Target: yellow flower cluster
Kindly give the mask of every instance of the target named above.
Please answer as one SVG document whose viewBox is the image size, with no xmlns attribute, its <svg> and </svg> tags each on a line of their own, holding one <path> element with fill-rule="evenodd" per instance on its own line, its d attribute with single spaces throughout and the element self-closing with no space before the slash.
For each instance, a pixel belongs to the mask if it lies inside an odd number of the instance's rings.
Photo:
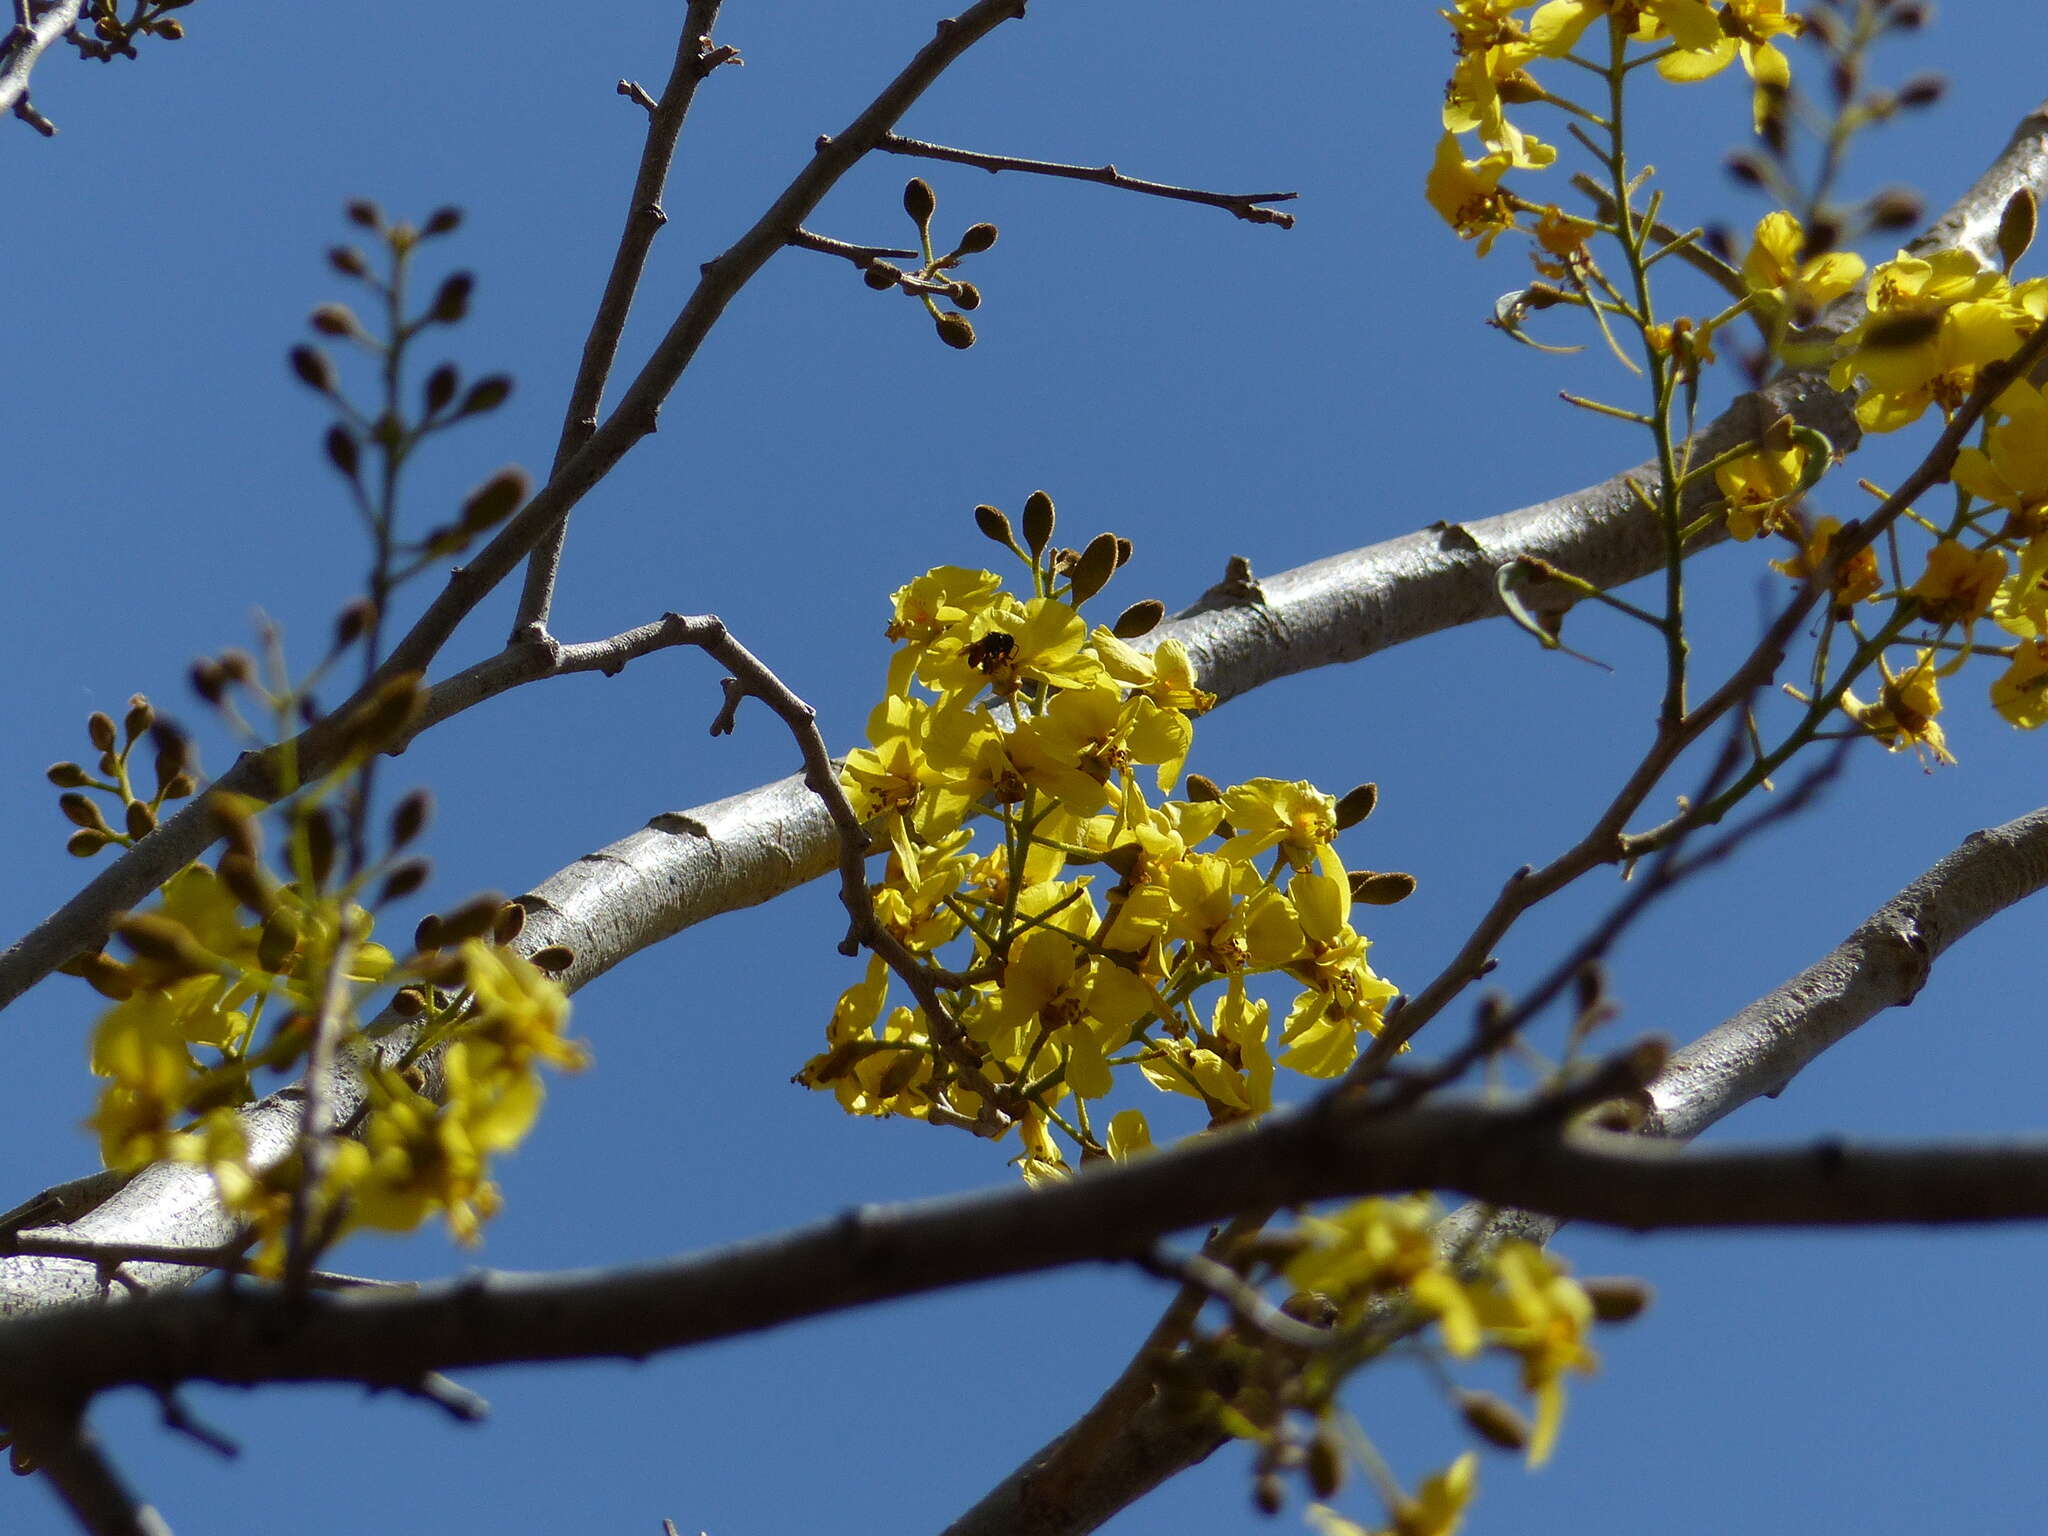
<svg viewBox="0 0 2048 1536">
<path fill-rule="evenodd" d="M 1932 534 L 1924 566 L 1910 583 L 1902 570 L 1886 583 L 1874 550 L 1866 547 L 1833 569 L 1832 598 L 1840 614 L 1859 604 L 1911 601 L 1910 617 L 1927 625 L 1911 664 L 1898 672 L 1882 660 L 1880 697 L 1867 704 L 1850 691 L 1842 700 L 1845 713 L 1892 750 L 1918 749 L 1938 761 L 1952 761 L 1939 723 L 1941 681 L 1979 652 L 2007 662 L 1989 689 L 1994 709 L 2015 726 L 2032 729 L 2048 718 L 2048 405 L 2039 386 L 2017 378 L 1992 402 L 1980 444 L 1958 450 L 1951 474 L 1964 499 L 1955 523 L 1946 529 L 1911 514 L 1905 524 Z M 1856 413 L 1866 431 L 1890 432 L 1920 419 L 1931 405 L 1947 417 L 1977 388 L 1985 368 L 2011 356 L 2048 318 L 2048 278 L 2015 282 L 1957 249 L 1922 258 L 1903 253 L 1869 271 L 1862 318 L 1841 337 L 1829 377 L 1837 388 L 1858 390 Z M 1729 530 L 1739 540 L 1774 531 L 1794 543 L 1795 553 L 1773 567 L 1800 581 L 1826 568 L 1839 521 L 1824 517 L 1809 525 L 1795 505 L 1811 479 L 1811 448 L 1775 427 L 1754 450 L 1715 466 Z M 1790 215 L 1778 211 L 1760 222 L 1742 271 L 1756 303 L 1768 313 L 1816 313 L 1865 278 L 1862 260 L 1841 252 L 1801 261 L 1802 231 Z M 1976 625 L 1987 616 L 2017 644 L 1987 646 L 1976 641 Z"/>
<path fill-rule="evenodd" d="M 1595 1317 L 1594 1303 L 1556 1257 L 1522 1239 L 1503 1242 L 1467 1274 L 1458 1271 L 1441 1249 L 1434 1229 L 1440 1213 L 1428 1196 L 1365 1199 L 1330 1215 L 1303 1215 L 1294 1230 L 1304 1245 L 1286 1265 L 1286 1279 L 1298 1292 L 1322 1297 L 1338 1322 L 1360 1319 L 1374 1303 L 1398 1295 L 1435 1319 L 1446 1353 L 1465 1360 L 1491 1349 L 1515 1357 L 1536 1412 L 1526 1451 L 1531 1465 L 1541 1465 L 1553 1450 L 1564 1404 L 1563 1377 L 1568 1372 L 1591 1373 L 1598 1363 L 1587 1343 Z"/>
<path fill-rule="evenodd" d="M 888 692 L 869 720 L 869 744 L 847 756 L 843 786 L 889 853 L 872 898 L 881 927 L 914 965 L 921 1006 L 889 1006 L 890 972 L 881 955 L 840 999 L 827 1029 L 827 1049 L 804 1066 L 797 1081 L 835 1094 L 849 1113 L 917 1117 L 997 1135 L 1018 1127 L 1026 1177 L 1059 1176 L 1069 1167 L 1058 1137 L 1083 1158 L 1130 1155 L 1152 1139 L 1142 1111 L 1095 1118 L 1121 1067 L 1133 1068 L 1156 1088 L 1198 1101 L 1214 1126 L 1255 1116 L 1271 1107 L 1275 1065 L 1322 1078 L 1343 1071 L 1395 992 L 1367 963 L 1367 942 L 1352 925 L 1353 883 L 1333 845 L 1348 817 L 1336 800 L 1305 783 L 1257 778 L 1224 790 L 1195 777 L 1189 799 L 1170 799 L 1192 746 L 1192 720 L 1214 701 L 1197 686 L 1186 652 L 1170 639 L 1145 652 L 1129 642 L 1157 620 L 1158 604 L 1137 604 L 1114 626 L 1090 626 L 1080 612 L 1129 547 L 1105 534 L 1082 553 L 1050 549 L 1051 502 L 1039 492 L 1026 509 L 1029 549 L 1016 545 L 1006 518 L 985 507 L 984 529 L 1016 551 L 1032 572 L 1031 595 L 1013 596 L 990 571 L 940 566 L 895 593 Z M 1258 975 L 1289 978 L 1297 992 L 1283 1020 L 1246 985 Z"/>
<path fill-rule="evenodd" d="M 1739 58 L 1755 84 L 1755 115 L 1759 126 L 1790 81 L 1790 67 L 1776 45 L 1779 38 L 1798 35 L 1802 22 L 1785 11 L 1783 0 L 1529 0 L 1457 0 L 1454 8 L 1440 12 L 1453 30 L 1456 62 L 1445 92 L 1442 138 L 1425 187 L 1431 206 L 1484 256 L 1500 233 L 1516 227 L 1517 211 L 1539 211 L 1501 188 L 1501 177 L 1511 169 L 1539 169 L 1554 162 L 1557 150 L 1508 121 L 1508 106 L 1556 100 L 1529 74 L 1537 60 L 1568 57 L 1594 22 L 1606 19 L 1617 43 L 1650 46 L 1660 76 L 1678 83 L 1712 78 Z M 1458 142 L 1458 134 L 1475 134 L 1483 153 L 1468 160 Z"/>
<path fill-rule="evenodd" d="M 131 1168 L 159 1159 L 209 1166 L 226 1206 L 244 1218 L 257 1242 L 259 1267 L 276 1269 L 303 1164 L 298 1157 L 254 1165 L 234 1110 L 255 1096 L 250 1079 L 258 1067 L 287 1072 L 303 1060 L 321 1007 L 339 993 L 345 1000 L 337 1025 L 344 1050 L 361 1053 L 367 1078 L 359 1140 L 337 1138 L 312 1209 L 329 1238 L 355 1224 L 407 1231 L 438 1210 L 465 1242 L 497 1205 L 486 1162 L 522 1140 L 542 1102 L 538 1067 L 580 1068 L 584 1053 L 562 1035 L 569 1007 L 561 988 L 523 957 L 478 937 L 400 965 L 386 948 L 368 941 L 371 917 L 342 896 L 269 881 L 245 851 L 229 851 L 217 870 L 194 863 L 165 884 L 158 909 L 124 919 L 117 930 L 136 958 L 89 957 L 74 968 L 114 1002 L 93 1031 L 91 1069 L 108 1081 L 91 1122 L 108 1167 Z M 419 1042 L 405 1057 L 383 1062 L 364 1037 L 357 1004 L 367 988 L 406 981 Z M 438 1044 L 442 1092 L 429 1097 L 416 1059 Z M 266 1010 L 277 1022 L 259 1040 Z"/>
</svg>

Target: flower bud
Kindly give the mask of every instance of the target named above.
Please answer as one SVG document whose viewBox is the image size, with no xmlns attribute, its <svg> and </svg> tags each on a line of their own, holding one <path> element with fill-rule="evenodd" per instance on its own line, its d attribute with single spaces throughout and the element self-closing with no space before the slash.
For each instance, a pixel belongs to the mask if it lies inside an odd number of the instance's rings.
<svg viewBox="0 0 2048 1536">
<path fill-rule="evenodd" d="M 995 224 L 983 222 L 971 226 L 963 233 L 954 254 L 963 255 L 985 252 L 996 244 L 999 232 Z"/>
<path fill-rule="evenodd" d="M 1417 880 L 1412 874 L 1396 872 L 1347 871 L 1352 900 L 1367 905 L 1391 905 L 1407 899 L 1416 890 Z"/>
<path fill-rule="evenodd" d="M 863 269 L 863 282 L 870 288 L 877 291 L 885 291 L 897 285 L 904 275 L 902 269 L 890 262 L 878 259 L 871 262 Z"/>
<path fill-rule="evenodd" d="M 1525 1416 L 1508 1402 L 1494 1393 L 1459 1389 L 1455 1398 L 1458 1409 L 1468 1427 L 1490 1444 L 1505 1451 L 1520 1452 L 1526 1449 L 1531 1438 L 1531 1428 Z"/>
<path fill-rule="evenodd" d="M 1013 530 L 1005 513 L 992 505 L 976 505 L 973 514 L 977 527 L 985 537 L 1006 547 L 1015 547 Z"/>
<path fill-rule="evenodd" d="M 1378 792 L 1376 783 L 1368 782 L 1355 787 L 1339 799 L 1336 809 L 1335 825 L 1341 831 L 1363 822 L 1372 814 L 1377 804 Z"/>
<path fill-rule="evenodd" d="M 973 346 L 977 338 L 973 325 L 963 315 L 952 312 L 943 312 L 936 319 L 935 324 L 940 339 L 948 346 L 961 351 Z"/>
<path fill-rule="evenodd" d="M 1138 638 L 1150 632 L 1164 617 L 1164 604 L 1156 599 L 1145 599 L 1128 606 L 1112 625 L 1112 633 L 1118 638 L 1128 640 Z"/>
<path fill-rule="evenodd" d="M 1588 1277 L 1578 1283 L 1591 1303 L 1596 1319 L 1606 1323 L 1618 1323 L 1632 1320 L 1646 1310 L 1654 1298 L 1654 1290 L 1647 1282 L 1635 1277 Z"/>
<path fill-rule="evenodd" d="M 107 752 L 114 748 L 116 741 L 115 725 L 111 717 L 103 712 L 95 711 L 88 717 L 88 734 L 92 744 L 98 751 Z"/>
<path fill-rule="evenodd" d="M 52 765 L 46 772 L 46 778 L 53 785 L 60 788 L 78 788 L 90 783 L 90 778 L 82 767 L 75 762 L 63 761 Z"/>
<path fill-rule="evenodd" d="M 1056 521 L 1053 499 L 1042 490 L 1036 490 L 1027 497 L 1023 510 L 1023 526 L 1026 546 L 1035 560 L 1050 543 Z"/>
<path fill-rule="evenodd" d="M 928 225 L 935 212 L 936 204 L 935 193 L 929 184 L 921 178 L 913 178 L 906 185 L 903 198 L 904 210 L 922 230 Z"/>
</svg>

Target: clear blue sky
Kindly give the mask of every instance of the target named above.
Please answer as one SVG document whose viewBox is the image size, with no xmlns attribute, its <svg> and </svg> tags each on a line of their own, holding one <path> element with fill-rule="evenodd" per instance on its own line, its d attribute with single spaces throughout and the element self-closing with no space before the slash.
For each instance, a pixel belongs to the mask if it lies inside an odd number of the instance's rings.
<svg viewBox="0 0 2048 1536">
<path fill-rule="evenodd" d="M 902 180 L 921 168 L 938 189 L 942 228 L 995 220 L 974 351 L 945 350 L 907 301 L 866 291 L 843 263 L 790 250 L 733 305 L 649 439 L 575 516 L 557 632 L 582 640 L 676 611 L 717 611 L 852 743 L 881 678 L 885 594 L 930 564 L 987 560 L 967 509 L 1050 489 L 1072 533 L 1111 527 L 1137 542 L 1123 592 L 1188 602 L 1239 553 L 1267 572 L 1446 519 L 1480 518 L 1589 482 L 1643 455 L 1622 429 L 1558 405 L 1559 387 L 1620 390 L 1612 372 L 1511 347 L 1480 323 L 1519 258 L 1477 263 L 1420 202 L 1449 45 L 1429 5 L 1034 4 L 931 92 L 902 127 L 940 141 L 1236 190 L 1299 189 L 1291 233 L 1091 187 L 882 160 L 850 176 L 812 223 L 834 237 L 895 242 Z M 464 369 L 517 375 L 513 404 L 431 449 L 411 488 L 420 525 L 505 461 L 542 471 L 629 187 L 642 118 L 611 86 L 665 75 L 678 4 L 605 6 L 602 24 L 537 0 L 434 11 L 338 0 L 320 6 L 192 7 L 189 40 L 110 68 L 51 57 L 36 81 L 60 138 L 0 131 L 8 209 L 0 356 L 8 565 L 0 614 L 9 728 L 0 738 L 7 936 L 43 917 L 78 876 L 41 770 L 83 750 L 84 716 L 141 690 L 183 709 L 187 660 L 246 638 L 258 606 L 310 650 L 366 563 L 353 520 L 316 447 L 323 416 L 282 365 L 313 304 L 343 295 L 323 257 L 353 196 L 414 216 L 452 202 L 469 216 L 442 256 L 479 273 L 473 320 L 451 338 Z M 655 1532 L 663 1515 L 714 1536 L 936 1530 L 1091 1399 L 1163 1299 L 1157 1281 L 1105 1270 L 984 1287 L 646 1363 L 475 1373 L 494 1420 L 460 1430 L 415 1404 L 327 1388 L 191 1395 L 246 1454 L 227 1464 L 163 1430 L 139 1396 L 96 1412 L 126 1470 L 183 1532 Z M 2037 1232 L 1626 1239 L 1568 1230 L 1560 1246 L 1583 1270 L 1643 1273 L 1662 1293 L 1651 1318 L 1605 1338 L 1606 1370 L 1575 1388 L 1559 1455 L 1538 1475 L 1489 1459 L 1473 1532 L 2024 1529 L 2038 1506 Z M 1011 1178 L 989 1147 L 906 1123 L 853 1122 L 789 1084 L 851 974 L 822 886 L 687 934 L 580 994 L 576 1021 L 598 1064 L 556 1090 L 534 1138 L 502 1171 L 507 1207 L 476 1256 L 431 1239 L 357 1244 L 340 1263 L 390 1275 L 597 1264 L 708 1247 L 868 1202 L 982 1187 Z M 1496 623 L 1260 691 L 1203 723 L 1194 766 L 1225 782 L 1252 774 L 1382 786 L 1381 811 L 1345 845 L 1354 863 L 1416 871 L 1422 893 L 1372 928 L 1380 969 L 1410 986 L 1434 972 L 1509 869 L 1550 856 L 1607 800 L 1654 707 L 1656 659 L 1628 630 L 1592 619 L 1575 632 L 1615 673 L 1548 656 Z M 2012 735 L 1963 689 L 1952 706 L 1956 769 L 1864 752 L 1822 811 L 1709 877 L 1642 927 L 1616 965 L 1626 1027 L 1691 1038 L 1803 965 L 1968 832 L 2042 803 L 2041 741 Z M 524 887 L 647 820 L 790 772 L 787 740 L 751 709 L 736 740 L 709 740 L 717 672 L 681 652 L 477 709 L 412 750 L 390 776 L 438 789 L 436 898 Z M 734 1 L 720 35 L 746 56 L 700 92 L 627 353 L 637 359 L 709 259 L 929 35 L 935 8 Z M 2017 1133 L 2040 1125 L 2036 912 L 2019 911 L 1958 947 L 1912 1009 L 1884 1016 L 1724 1137 Z M 2030 0 L 1975 0 L 1885 63 L 1956 78 L 1941 109 L 1865 140 L 1855 184 L 1913 183 L 1938 207 L 1980 168 L 2039 94 L 2039 13 Z M 0 1205 L 89 1168 L 86 989 L 59 979 L 10 1010 Z M 1742 92 L 1726 82 L 1672 98 L 1649 146 L 1685 219 L 1758 215 L 1712 168 L 1743 123 Z M 1228 1448 L 1109 1527 L 1121 1536 L 1254 1530 L 1245 1453 Z M 1398 1362 L 1365 1378 L 1352 1403 L 1411 1480 L 1463 1448 L 1451 1418 Z M 1699 605 L 1739 644 L 1760 611 L 1754 553 L 1726 548 L 1699 561 Z M 1503 950 L 1510 986 L 1613 894 L 1599 881 Z M 0 1527 L 29 1534 L 65 1528 L 48 1494 L 30 1482 L 0 1490 Z M 457 638 L 452 663 L 496 648 L 509 598 Z"/>
</svg>

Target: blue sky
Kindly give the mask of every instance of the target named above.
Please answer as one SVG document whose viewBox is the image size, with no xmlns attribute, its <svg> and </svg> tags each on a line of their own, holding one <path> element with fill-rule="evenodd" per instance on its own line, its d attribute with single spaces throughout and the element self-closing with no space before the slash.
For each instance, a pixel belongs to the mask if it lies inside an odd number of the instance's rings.
<svg viewBox="0 0 2048 1536">
<path fill-rule="evenodd" d="M 1559 494 L 1644 456 L 1620 425 L 1569 411 L 1555 392 L 1626 388 L 1595 352 L 1564 362 L 1511 346 L 1480 322 L 1521 273 L 1507 247 L 1481 264 L 1421 204 L 1449 44 L 1431 6 L 1037 3 L 934 88 L 902 124 L 917 137 L 1233 190 L 1299 189 L 1291 232 L 1090 187 L 879 158 L 845 180 L 811 224 L 832 237 L 897 242 L 903 179 L 927 174 L 946 230 L 996 221 L 972 352 L 946 350 L 908 301 L 866 291 L 844 262 L 788 250 L 733 305 L 647 440 L 575 515 L 556 631 L 585 640 L 675 611 L 716 611 L 852 744 L 882 679 L 886 594 L 931 564 L 987 562 L 968 509 L 1049 489 L 1075 542 L 1106 526 L 1136 541 L 1121 593 L 1189 602 L 1239 553 L 1261 571 Z M 514 374 L 513 403 L 432 447 L 408 490 L 419 527 L 504 462 L 542 472 L 629 189 L 641 115 L 612 92 L 621 75 L 659 87 L 680 5 L 606 6 L 602 26 L 529 0 L 438 15 L 343 0 L 265 14 L 195 5 L 188 40 L 104 69 L 53 56 L 36 81 L 61 136 L 0 133 L 10 210 L 0 348 L 10 560 L 0 610 L 10 728 L 0 736 L 8 936 L 42 918 L 79 877 L 41 771 L 84 750 L 84 716 L 142 691 L 186 713 L 189 658 L 246 639 L 259 607 L 311 651 L 367 564 L 359 532 L 317 448 L 324 417 L 282 365 L 313 304 L 346 295 L 323 259 L 354 196 L 415 217 L 452 202 L 468 221 L 433 257 L 478 273 L 473 318 L 445 343 L 466 371 Z M 832 1319 L 639 1365 L 475 1373 L 494 1420 L 463 1430 L 411 1403 L 335 1389 L 192 1393 L 195 1407 L 246 1448 L 228 1464 L 159 1428 L 153 1403 L 123 1396 L 95 1414 L 126 1470 L 182 1531 L 658 1531 L 661 1517 L 714 1534 L 937 1529 L 1092 1399 L 1163 1300 L 1156 1280 L 1105 1270 L 1006 1283 Z M 1559 1454 L 1540 1474 L 1490 1459 L 1470 1531 L 1817 1529 L 2018 1529 L 2038 1502 L 2034 1282 L 2048 1247 L 2039 1232 L 1632 1238 L 1568 1229 L 1559 1246 L 1584 1271 L 1642 1273 L 1661 1293 L 1651 1317 L 1603 1339 L 1603 1374 L 1576 1386 Z M 699 1249 L 871 1202 L 1002 1184 L 1001 1152 L 912 1124 L 856 1122 L 788 1084 L 848 981 L 831 892 L 816 887 L 683 935 L 581 993 L 575 1026 L 597 1056 L 502 1173 L 507 1207 L 475 1255 L 430 1238 L 355 1244 L 338 1263 L 390 1275 L 599 1264 Z M 1508 871 L 1562 848 L 1612 793 L 1655 708 L 1657 657 L 1622 625 L 1584 614 L 1571 637 L 1614 672 L 1547 655 L 1493 622 L 1262 690 L 1201 723 L 1194 768 L 1382 787 L 1381 810 L 1344 845 L 1352 863 L 1415 871 L 1422 890 L 1371 928 L 1378 968 L 1408 986 L 1434 973 Z M 2042 803 L 2041 744 L 1993 720 L 1966 685 L 1951 706 L 1955 769 L 1864 751 L 1824 805 L 1652 914 L 1615 962 L 1625 1027 L 1691 1038 L 1805 964 L 1968 832 Z M 715 742 L 716 670 L 680 652 L 483 706 L 414 747 L 386 780 L 435 786 L 436 900 L 524 887 L 646 821 L 791 772 L 791 747 L 760 711 Z M 719 34 L 747 59 L 702 88 L 625 355 L 644 355 L 697 275 L 928 36 L 936 10 L 735 2 Z M 1885 1015 L 1719 1137 L 1984 1135 L 2037 1128 L 2043 1048 L 2024 910 L 1960 944 L 1911 1010 Z M 1914 184 L 1938 207 L 1975 175 L 2039 93 L 2034 5 L 1978 0 L 1882 58 L 1893 78 L 1935 68 L 1956 82 L 1942 106 L 1863 140 L 1851 185 Z M 11 1009 L 0 1205 L 89 1168 L 86 989 L 58 979 Z M 1682 221 L 1757 217 L 1714 167 L 1744 125 L 1744 93 L 1727 81 L 1659 99 L 1646 144 Z M 1352 1405 L 1411 1481 L 1463 1447 L 1418 1370 L 1397 1361 L 1361 1380 Z M 1246 1454 L 1232 1447 L 1112 1523 L 1119 1536 L 1253 1529 Z M 1725 547 L 1694 563 L 1710 657 L 1754 635 L 1762 591 L 1755 552 Z M 1534 973 L 1614 893 L 1598 879 L 1503 946 L 1503 982 Z M 0 1525 L 30 1533 L 66 1527 L 32 1482 L 0 1490 Z M 511 599 L 491 602 L 445 653 L 457 665 L 496 649 Z"/>
</svg>

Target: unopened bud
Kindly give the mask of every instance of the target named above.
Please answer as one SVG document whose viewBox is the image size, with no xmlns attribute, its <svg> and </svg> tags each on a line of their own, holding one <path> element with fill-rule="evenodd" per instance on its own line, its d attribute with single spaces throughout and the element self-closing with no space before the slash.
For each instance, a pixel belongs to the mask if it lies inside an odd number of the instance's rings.
<svg viewBox="0 0 2048 1536">
<path fill-rule="evenodd" d="M 1492 1393 L 1460 1389 L 1456 1395 L 1457 1408 L 1469 1428 L 1490 1444 L 1505 1451 L 1518 1452 L 1526 1449 L 1531 1437 L 1531 1428 L 1526 1417 L 1504 1399 Z"/>
<path fill-rule="evenodd" d="M 977 339 L 974 327 L 964 316 L 953 312 L 943 312 L 936 317 L 935 326 L 940 339 L 948 346 L 960 350 L 971 348 Z"/>
<path fill-rule="evenodd" d="M 1645 1311 L 1654 1299 L 1654 1288 L 1647 1282 L 1636 1277 L 1615 1276 L 1611 1277 L 1588 1277 L 1578 1283 L 1591 1303 L 1596 1318 L 1605 1323 L 1618 1323 L 1632 1320 Z"/>
<path fill-rule="evenodd" d="M 116 729 L 113 719 L 104 712 L 95 711 L 88 717 L 88 735 L 94 748 L 102 752 L 111 751 L 116 743 Z"/>
<path fill-rule="evenodd" d="M 906 185 L 903 198 L 904 210 L 921 229 L 928 225 L 935 212 L 936 204 L 935 192 L 923 178 L 913 178 Z"/>
<path fill-rule="evenodd" d="M 986 251 L 994 246 L 998 238 L 998 227 L 992 223 L 983 222 L 970 226 L 963 234 L 956 249 L 956 254 L 975 254 Z"/>
</svg>

